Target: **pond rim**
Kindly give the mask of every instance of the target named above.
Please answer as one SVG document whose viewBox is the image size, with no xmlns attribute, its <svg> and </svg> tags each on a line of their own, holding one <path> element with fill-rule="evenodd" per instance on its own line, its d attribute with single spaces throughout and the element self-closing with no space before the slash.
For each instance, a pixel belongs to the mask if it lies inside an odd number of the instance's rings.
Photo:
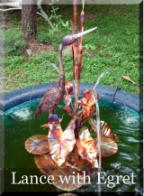
<svg viewBox="0 0 144 196">
<path fill-rule="evenodd" d="M 31 86 L 24 88 L 12 91 L 8 93 L 3 94 L 0 94 L 0 110 L 5 111 L 15 106 L 23 103 L 37 98 L 41 98 L 47 90 L 56 84 L 56 83 L 52 82 L 54 83 L 45 83 L 38 85 Z M 120 89 L 102 85 L 98 85 L 96 89 L 96 90 L 99 94 L 100 99 L 101 98 L 105 98 L 112 101 L 120 103 L 136 111 L 137 112 L 141 112 L 142 110 L 142 106 L 140 96 L 137 96 L 128 92 L 124 91 Z M 91 88 L 95 85 L 91 83 L 83 83 L 81 84 L 80 85 L 80 95 L 86 89 L 93 89 Z"/>
</svg>

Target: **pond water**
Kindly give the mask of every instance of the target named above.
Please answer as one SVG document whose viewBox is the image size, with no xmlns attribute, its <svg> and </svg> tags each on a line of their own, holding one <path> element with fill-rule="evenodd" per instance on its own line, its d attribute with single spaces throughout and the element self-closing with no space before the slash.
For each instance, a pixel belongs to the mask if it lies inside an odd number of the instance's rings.
<svg viewBox="0 0 144 196">
<path fill-rule="evenodd" d="M 33 135 L 42 134 L 47 136 L 47 130 L 39 126 L 47 122 L 48 117 L 48 113 L 43 113 L 38 119 L 34 119 L 34 113 L 40 99 L 35 99 L 14 107 L 8 110 L 4 114 L 4 126 L 5 130 L 4 134 L 5 142 L 5 174 L 5 191 L 45 191 L 49 192 L 52 191 L 57 192 L 61 192 L 52 185 L 11 185 L 12 179 L 12 171 L 16 173 L 16 181 L 19 181 L 21 175 L 41 175 L 34 162 L 34 156 L 30 154 L 25 150 L 24 145 L 25 140 Z M 107 184 L 103 184 L 101 187 L 102 192 L 140 192 L 139 176 L 140 174 L 139 164 L 140 156 L 139 148 L 140 142 L 139 134 L 140 130 L 139 125 L 140 121 L 140 117 L 138 113 L 131 109 L 127 107 L 117 103 L 112 103 L 108 100 L 104 99 L 100 99 L 100 118 L 105 121 L 109 124 L 111 129 L 117 134 L 120 140 L 118 144 L 119 149 L 117 153 L 110 157 L 102 159 L 102 172 L 105 172 L 106 175 L 127 175 L 131 176 L 132 172 L 135 177 L 135 184 L 125 184 L 121 182 L 117 184 L 112 188 L 107 187 Z M 96 176 L 91 181 L 91 185 L 85 185 L 80 188 L 75 192 L 97 192 L 98 188 Z M 67 122 L 71 119 L 64 114 L 62 124 L 63 129 L 67 126 Z M 57 111 L 59 117 L 62 117 L 62 110 L 63 104 L 61 103 L 58 107 Z"/>
</svg>

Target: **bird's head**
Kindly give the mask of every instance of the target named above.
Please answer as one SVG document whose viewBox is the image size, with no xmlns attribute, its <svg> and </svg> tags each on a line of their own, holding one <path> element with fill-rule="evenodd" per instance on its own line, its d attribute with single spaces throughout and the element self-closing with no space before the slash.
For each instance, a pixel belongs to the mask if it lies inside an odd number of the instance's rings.
<svg viewBox="0 0 144 196">
<path fill-rule="evenodd" d="M 78 39 L 84 35 L 85 35 L 97 29 L 97 27 L 95 27 L 90 29 L 89 29 L 83 32 L 82 32 L 75 34 L 67 35 L 63 38 L 62 43 L 62 48 L 66 47 L 64 46 L 72 45 L 75 41 L 76 43 Z"/>
</svg>

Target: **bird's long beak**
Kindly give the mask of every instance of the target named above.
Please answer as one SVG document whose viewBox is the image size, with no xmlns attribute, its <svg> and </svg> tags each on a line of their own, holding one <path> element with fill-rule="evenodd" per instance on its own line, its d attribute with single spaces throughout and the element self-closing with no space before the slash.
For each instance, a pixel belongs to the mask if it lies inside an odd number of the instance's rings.
<svg viewBox="0 0 144 196">
<path fill-rule="evenodd" d="M 73 35 L 75 38 L 76 39 L 80 38 L 80 37 L 89 33 L 97 29 L 97 27 L 96 27 L 89 29 L 83 32 L 78 33 Z"/>
<path fill-rule="evenodd" d="M 89 29 L 83 32 L 82 32 L 75 34 L 67 35 L 63 38 L 61 48 L 60 47 L 61 51 L 62 51 L 64 47 L 72 44 L 76 41 L 77 41 L 78 38 L 82 37 L 82 36 L 87 34 L 97 29 L 97 27 L 95 27 L 90 29 Z"/>
</svg>

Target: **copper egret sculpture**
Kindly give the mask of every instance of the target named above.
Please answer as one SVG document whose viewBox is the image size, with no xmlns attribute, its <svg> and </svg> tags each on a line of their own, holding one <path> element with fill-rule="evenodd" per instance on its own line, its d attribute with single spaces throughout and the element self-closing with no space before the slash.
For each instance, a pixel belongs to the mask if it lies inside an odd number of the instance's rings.
<svg viewBox="0 0 144 196">
<path fill-rule="evenodd" d="M 96 30 L 97 27 L 90 29 L 80 33 L 65 36 L 62 41 L 62 44 L 60 44 L 58 52 L 58 61 L 60 72 L 60 78 L 58 84 L 47 91 L 41 100 L 39 105 L 36 110 L 35 114 L 35 118 L 36 118 L 43 112 L 48 112 L 51 114 L 55 114 L 56 112 L 56 108 L 59 103 L 63 98 L 65 93 L 65 77 L 64 68 L 62 60 L 62 52 L 65 46 L 71 45 L 75 42 L 77 42 L 80 37 L 89 33 L 95 30 Z"/>
<path fill-rule="evenodd" d="M 79 97 L 80 75 L 82 68 L 82 51 L 83 53 L 82 44 L 83 36 L 97 29 L 97 27 L 84 31 L 84 0 L 83 2 L 82 11 L 80 17 L 80 32 L 77 34 L 77 0 L 74 1 L 73 7 L 74 9 L 73 34 L 64 37 L 58 51 L 58 61 L 60 72 L 60 78 L 57 85 L 48 90 L 42 98 L 38 107 L 35 113 L 35 117 L 37 117 L 43 112 L 49 112 L 48 122 L 41 127 L 48 129 L 48 135 L 36 135 L 27 139 L 25 143 L 25 149 L 36 157 L 34 159 L 36 165 L 43 174 L 48 175 L 54 175 L 53 185 L 60 189 L 67 191 L 72 191 L 78 189 L 84 184 L 82 176 L 83 172 L 84 171 L 91 176 L 95 174 L 101 166 L 101 157 L 107 157 L 116 153 L 118 149 L 117 143 L 119 139 L 116 134 L 112 132 L 109 125 L 105 122 L 99 120 L 99 127 L 97 119 L 96 122 L 93 118 L 99 117 L 99 106 L 97 109 L 97 104 L 99 97 L 94 88 L 91 90 L 85 89 L 82 94 L 82 97 Z M 73 71 L 74 85 L 70 82 L 65 80 L 65 74 L 62 59 L 63 48 L 72 44 L 73 64 Z M 62 99 L 64 103 L 63 112 L 71 118 L 66 127 L 63 131 L 61 124 L 64 118 L 60 119 L 56 113 L 56 108 Z M 62 183 L 58 177 L 61 176 L 70 178 L 73 174 L 77 180 L 77 173 L 80 177 L 81 181 L 78 183 L 73 183 L 70 179 L 69 183 Z M 95 133 L 97 136 L 93 137 L 91 136 L 91 132 Z M 74 95 L 74 103 L 72 100 L 72 92 Z M 89 124 L 89 129 L 87 125 L 87 124 Z"/>
</svg>

